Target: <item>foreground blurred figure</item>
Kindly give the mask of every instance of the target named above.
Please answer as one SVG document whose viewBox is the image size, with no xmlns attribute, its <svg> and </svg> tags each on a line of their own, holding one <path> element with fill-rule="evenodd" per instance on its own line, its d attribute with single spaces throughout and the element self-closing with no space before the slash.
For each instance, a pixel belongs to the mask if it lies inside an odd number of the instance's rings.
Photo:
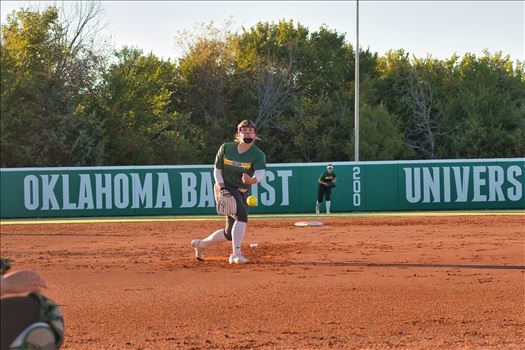
<svg viewBox="0 0 525 350">
<path fill-rule="evenodd" d="M 0 350 L 17 349 L 31 349 L 54 350 L 61 348 L 64 337 L 64 324 L 62 314 L 58 306 L 51 300 L 40 294 L 41 288 L 47 288 L 46 282 L 35 272 L 31 270 L 22 270 L 6 273 L 11 265 L 10 261 L 4 258 L 0 258 L 1 268 L 0 287 L 1 317 Z"/>
</svg>

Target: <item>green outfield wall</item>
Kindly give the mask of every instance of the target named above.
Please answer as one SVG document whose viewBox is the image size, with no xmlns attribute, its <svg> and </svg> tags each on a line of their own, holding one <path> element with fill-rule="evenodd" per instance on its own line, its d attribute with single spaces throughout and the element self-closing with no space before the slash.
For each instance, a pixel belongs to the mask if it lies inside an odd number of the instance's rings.
<svg viewBox="0 0 525 350">
<path fill-rule="evenodd" d="M 152 166 L 49 168 L 0 168 L 1 194 L 0 218 L 76 217 L 99 216 L 213 214 L 214 210 L 212 165 L 197 166 Z M 525 158 L 506 159 L 361 162 L 334 162 L 334 170 L 337 176 L 337 186 L 332 193 L 332 212 L 371 211 L 504 209 L 525 209 L 524 187 L 525 183 Z M 301 164 L 268 164 L 264 183 L 252 187 L 251 191 L 258 199 L 259 205 L 251 208 L 250 213 L 305 213 L 314 211 L 317 192 L 317 182 L 327 163 L 313 163 Z"/>
</svg>

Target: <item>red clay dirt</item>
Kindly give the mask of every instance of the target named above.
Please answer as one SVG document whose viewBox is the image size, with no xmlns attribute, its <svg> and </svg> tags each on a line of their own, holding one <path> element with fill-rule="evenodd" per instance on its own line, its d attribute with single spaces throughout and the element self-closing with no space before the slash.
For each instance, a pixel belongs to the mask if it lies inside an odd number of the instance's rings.
<svg viewBox="0 0 525 350">
<path fill-rule="evenodd" d="M 525 233 L 525 215 L 506 216 L 397 217 L 393 218 L 337 218 L 321 219 L 326 225 L 319 227 L 294 227 L 292 219 L 251 219 L 243 248 L 252 264 L 231 266 L 226 262 L 231 246 L 226 243 L 206 249 L 207 262 L 196 261 L 190 245 L 191 238 L 203 238 L 223 225 L 223 221 L 9 225 L 1 225 L 1 254 L 14 260 L 14 269 L 30 268 L 40 272 L 50 286 L 44 293 L 60 304 L 65 317 L 66 337 L 63 349 L 400 349 L 525 349 L 525 324 L 524 255 Z M 249 243 L 257 243 L 258 247 L 250 248 Z"/>
</svg>

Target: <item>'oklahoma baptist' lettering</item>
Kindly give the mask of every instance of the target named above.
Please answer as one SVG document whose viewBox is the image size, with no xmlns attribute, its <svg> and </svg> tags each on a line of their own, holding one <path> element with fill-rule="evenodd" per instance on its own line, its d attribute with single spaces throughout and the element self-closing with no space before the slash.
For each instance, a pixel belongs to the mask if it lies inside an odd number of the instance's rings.
<svg viewBox="0 0 525 350">
<path fill-rule="evenodd" d="M 79 210 L 102 209 L 152 209 L 173 208 L 172 195 L 168 173 L 162 172 L 141 174 L 135 173 L 101 174 L 63 174 L 29 175 L 24 177 L 24 205 L 27 210 Z M 214 207 L 213 187 L 212 174 L 209 170 L 201 172 L 180 172 L 181 185 L 176 200 L 181 200 L 179 208 Z M 288 179 L 292 176 L 292 170 L 277 170 L 277 179 L 273 172 L 266 170 L 265 181 L 260 185 L 263 190 L 260 194 L 260 205 L 270 206 L 275 204 L 277 199 L 276 191 L 270 184 L 276 180 L 281 184 L 281 206 L 286 206 L 290 204 Z M 252 195 L 258 196 L 258 186 L 252 186 Z"/>
</svg>

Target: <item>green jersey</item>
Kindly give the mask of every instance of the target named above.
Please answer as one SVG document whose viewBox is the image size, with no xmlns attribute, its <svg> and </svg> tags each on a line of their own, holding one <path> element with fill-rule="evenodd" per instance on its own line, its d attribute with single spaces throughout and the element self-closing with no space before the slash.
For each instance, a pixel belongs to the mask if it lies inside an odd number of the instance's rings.
<svg viewBox="0 0 525 350">
<path fill-rule="evenodd" d="M 215 161 L 215 167 L 224 171 L 222 173 L 225 184 L 238 188 L 246 189 L 249 187 L 242 182 L 242 174 L 246 172 L 249 176 L 253 176 L 255 170 L 264 170 L 266 167 L 266 158 L 264 152 L 255 145 L 251 146 L 249 150 L 243 153 L 238 153 L 237 142 L 226 142 L 218 150 Z"/>
<path fill-rule="evenodd" d="M 336 179 L 336 175 L 334 171 L 333 170 L 330 174 L 328 171 L 326 171 L 322 173 L 319 179 L 324 182 L 326 183 L 330 183 L 334 181 Z"/>
</svg>

